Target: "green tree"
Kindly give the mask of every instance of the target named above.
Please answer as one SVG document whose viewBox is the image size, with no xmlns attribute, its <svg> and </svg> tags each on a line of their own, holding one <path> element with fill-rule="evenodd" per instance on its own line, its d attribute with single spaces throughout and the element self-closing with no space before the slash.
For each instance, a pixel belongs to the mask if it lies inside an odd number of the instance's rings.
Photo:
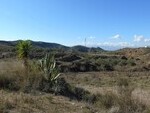
<svg viewBox="0 0 150 113">
<path fill-rule="evenodd" d="M 31 42 L 28 40 L 21 40 L 23 41 L 19 41 L 19 43 L 17 45 L 17 50 L 18 56 L 22 61 L 23 59 L 23 64 L 27 70 L 28 66 L 28 61 L 29 53 L 31 49 Z"/>
</svg>

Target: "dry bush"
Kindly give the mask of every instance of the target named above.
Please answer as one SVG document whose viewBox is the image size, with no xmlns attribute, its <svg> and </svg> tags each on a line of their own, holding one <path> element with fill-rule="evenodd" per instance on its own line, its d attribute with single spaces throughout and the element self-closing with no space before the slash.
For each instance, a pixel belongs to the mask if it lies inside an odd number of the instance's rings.
<svg viewBox="0 0 150 113">
<path fill-rule="evenodd" d="M 117 92 L 117 94 L 110 91 L 111 92 L 107 92 L 104 94 L 98 94 L 96 95 L 96 99 L 93 105 L 94 105 L 95 108 L 99 108 L 100 110 L 103 109 L 108 113 L 148 113 L 150 112 L 148 106 L 137 99 L 132 97 L 134 96 L 133 95 L 134 87 L 130 85 L 130 80 L 127 78 L 121 77 L 117 77 L 116 83 L 118 88 L 117 89 L 118 94 Z"/>
<path fill-rule="evenodd" d="M 128 84 L 130 84 L 130 80 L 127 78 L 122 78 L 122 77 L 118 79 L 117 83 L 118 87 L 118 91 L 119 95 L 118 96 L 119 100 L 118 102 L 119 108 L 118 113 L 130 113 L 128 112 L 133 113 L 142 113 L 148 111 L 148 109 L 146 105 L 142 103 L 138 100 L 137 99 L 133 99 L 132 95 L 132 91 L 133 92 L 135 88 L 132 86 Z"/>
<path fill-rule="evenodd" d="M 37 64 L 36 61 L 30 61 L 29 64 L 28 69 L 29 67 L 28 72 L 25 72 L 26 69 L 24 67 L 21 62 L 17 61 L 4 61 L 6 62 L 2 62 L 4 67 L 2 67 L 5 71 L 2 72 L 4 73 L 0 73 L 0 89 L 4 89 L 12 91 L 16 91 L 19 90 L 26 93 L 29 93 L 37 91 L 49 93 L 53 93 L 58 95 L 62 95 L 71 98 L 69 99 L 82 100 L 87 101 L 90 96 L 90 93 L 82 88 L 79 88 L 69 84 L 70 83 L 67 83 L 65 79 L 62 78 L 58 79 L 56 83 L 52 85 L 51 84 L 50 82 L 46 80 L 42 74 L 43 74 L 39 69 Z"/>
<path fill-rule="evenodd" d="M 41 76 L 39 71 L 32 62 L 31 60 L 30 62 L 28 75 L 24 66 L 23 66 L 21 61 L 15 60 L 8 60 L 6 61 L 1 61 L 0 64 L 0 87 L 1 89 L 14 90 L 29 90 L 28 88 L 30 87 L 31 90 L 31 86 L 34 90 L 37 86 L 38 88 L 39 83 L 41 80 Z"/>
<path fill-rule="evenodd" d="M 12 90 L 19 90 L 22 85 L 23 85 L 24 77 L 25 76 L 24 73 L 24 67 L 20 64 L 22 63 L 15 60 L 13 61 L 1 61 L 0 64 L 0 71 L 1 69 L 0 74 L 0 88 L 2 88 Z"/>
<path fill-rule="evenodd" d="M 99 107 L 106 110 L 110 109 L 112 107 L 117 105 L 118 100 L 117 95 L 113 94 L 112 92 L 108 92 L 108 93 L 101 95 L 103 94 L 100 94 L 96 95 L 96 100 L 94 104 L 94 106 Z"/>
</svg>

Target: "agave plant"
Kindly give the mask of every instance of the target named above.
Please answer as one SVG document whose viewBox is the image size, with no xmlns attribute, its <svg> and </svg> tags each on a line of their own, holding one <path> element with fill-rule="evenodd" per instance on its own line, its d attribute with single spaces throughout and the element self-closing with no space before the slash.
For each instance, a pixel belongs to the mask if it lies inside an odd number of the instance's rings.
<svg viewBox="0 0 150 113">
<path fill-rule="evenodd" d="M 40 62 L 40 68 L 43 72 L 44 74 L 44 78 L 51 83 L 54 83 L 60 75 L 60 74 L 57 68 L 56 67 L 56 62 L 54 56 L 55 55 L 47 54 L 46 54 L 45 58 L 41 59 Z"/>
</svg>

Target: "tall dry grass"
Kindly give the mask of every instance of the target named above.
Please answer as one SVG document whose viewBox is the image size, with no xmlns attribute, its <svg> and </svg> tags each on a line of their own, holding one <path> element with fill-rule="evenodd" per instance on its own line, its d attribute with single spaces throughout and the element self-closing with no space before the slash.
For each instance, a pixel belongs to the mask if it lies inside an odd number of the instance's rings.
<svg viewBox="0 0 150 113">
<path fill-rule="evenodd" d="M 131 86 L 130 84 L 130 80 L 128 78 L 122 77 L 118 77 L 116 78 L 117 80 L 117 93 L 113 93 L 112 91 L 106 92 L 104 93 L 106 94 L 99 94 L 95 97 L 97 98 L 94 104 L 95 107 L 102 109 L 104 109 L 106 113 L 150 113 L 150 111 L 149 106 L 145 103 L 144 103 L 137 98 L 134 98 L 133 91 L 134 93 L 135 87 Z"/>
<path fill-rule="evenodd" d="M 36 68 L 36 64 L 35 66 L 32 61 L 30 61 L 29 66 L 29 70 L 28 75 L 25 68 L 21 61 L 20 61 L 16 59 L 13 60 L 1 61 L 0 62 L 0 88 L 4 89 L 13 90 L 27 90 L 32 87 L 33 88 L 34 86 L 34 88 L 38 87 L 40 81 L 42 76 L 40 75 L 40 71 Z"/>
</svg>

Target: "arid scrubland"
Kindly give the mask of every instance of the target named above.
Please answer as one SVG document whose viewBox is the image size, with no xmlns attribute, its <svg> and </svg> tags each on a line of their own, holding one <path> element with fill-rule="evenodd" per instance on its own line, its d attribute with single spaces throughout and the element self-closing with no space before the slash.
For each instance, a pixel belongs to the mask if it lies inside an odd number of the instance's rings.
<svg viewBox="0 0 150 113">
<path fill-rule="evenodd" d="M 3 113 L 9 112 L 12 113 L 26 113 L 33 112 L 38 113 L 36 112 L 43 113 L 54 113 L 58 112 L 71 113 L 93 113 L 91 112 L 98 113 L 149 113 L 150 100 L 150 79 L 149 72 L 119 72 L 115 71 L 111 72 L 83 72 L 71 73 L 73 72 L 66 73 L 62 73 L 60 81 L 60 86 L 55 87 L 55 92 L 46 88 L 47 87 L 46 83 L 44 84 L 42 82 L 43 77 L 41 72 L 37 68 L 33 68 L 34 62 L 30 61 L 31 66 L 27 77 L 21 61 L 16 59 L 14 60 L 10 59 L 0 60 L 0 89 L 1 87 L 0 96 L 0 112 Z M 41 85 L 46 85 L 42 87 Z"/>
<path fill-rule="evenodd" d="M 48 54 L 44 57 L 40 58 L 33 58 L 27 57 L 20 57 L 23 59 L 19 59 L 16 57 L 6 57 L 0 59 L 0 113 L 150 113 L 150 85 L 149 56 L 149 50 L 147 53 L 147 50 L 138 54 L 132 54 L 132 56 L 128 54 L 128 50 L 122 50 L 114 52 L 94 53 L 83 53 L 81 52 L 67 53 L 55 51 L 55 55 L 53 51 L 53 53 L 55 56 Z M 135 53 L 131 49 L 129 53 Z"/>
</svg>

